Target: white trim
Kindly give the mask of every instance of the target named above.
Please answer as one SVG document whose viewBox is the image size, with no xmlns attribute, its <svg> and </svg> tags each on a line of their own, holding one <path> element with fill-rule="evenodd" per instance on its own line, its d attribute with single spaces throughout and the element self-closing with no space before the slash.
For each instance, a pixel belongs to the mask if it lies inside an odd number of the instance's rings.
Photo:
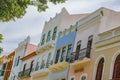
<svg viewBox="0 0 120 80">
<path fill-rule="evenodd" d="M 84 75 L 86 78 L 86 80 L 87 80 L 87 73 L 84 73 L 80 76 L 80 80 L 81 80 L 81 79 Z"/>
<path fill-rule="evenodd" d="M 102 75 L 102 80 L 103 80 L 104 71 L 106 58 L 105 59 L 105 55 L 101 54 L 103 55 L 98 56 L 98 57 L 95 62 L 94 67 L 92 80 L 95 80 L 96 76 L 97 68 L 99 62 L 101 58 L 104 58 L 104 63 Z"/>
<path fill-rule="evenodd" d="M 114 64 L 117 57 L 120 53 L 120 50 L 116 51 L 118 52 L 115 52 L 112 58 L 111 64 L 110 67 L 110 72 L 109 79 L 112 79 L 114 67 Z"/>
</svg>

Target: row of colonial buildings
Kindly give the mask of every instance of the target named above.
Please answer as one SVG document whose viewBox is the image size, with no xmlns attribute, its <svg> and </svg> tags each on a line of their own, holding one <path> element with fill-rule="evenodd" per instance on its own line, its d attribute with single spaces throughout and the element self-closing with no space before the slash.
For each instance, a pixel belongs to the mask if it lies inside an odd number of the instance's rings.
<svg viewBox="0 0 120 80">
<path fill-rule="evenodd" d="M 109 9 L 103 8 L 101 8 L 91 13 L 83 14 L 76 14 L 72 15 L 67 12 L 65 8 L 63 8 L 62 11 L 53 18 L 51 18 L 47 23 L 46 21 L 42 32 L 42 36 L 40 42 L 36 47 L 36 45 L 30 44 L 30 37 L 28 36 L 24 41 L 20 42 L 17 48 L 11 53 L 6 57 L 4 55 L 2 58 L 0 66 L 0 80 L 120 80 L 120 12 L 117 12 Z"/>
</svg>

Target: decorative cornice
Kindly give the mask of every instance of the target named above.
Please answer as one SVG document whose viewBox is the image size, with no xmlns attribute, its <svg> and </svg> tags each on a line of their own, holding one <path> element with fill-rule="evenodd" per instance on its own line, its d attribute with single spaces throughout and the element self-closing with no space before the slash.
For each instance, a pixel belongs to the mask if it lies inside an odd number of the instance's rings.
<svg viewBox="0 0 120 80">
<path fill-rule="evenodd" d="M 96 43 L 95 47 L 98 48 L 99 48 L 110 45 L 116 43 L 120 42 L 120 35 L 116 35 L 118 36 L 111 37 L 107 39 L 102 40 Z"/>
</svg>

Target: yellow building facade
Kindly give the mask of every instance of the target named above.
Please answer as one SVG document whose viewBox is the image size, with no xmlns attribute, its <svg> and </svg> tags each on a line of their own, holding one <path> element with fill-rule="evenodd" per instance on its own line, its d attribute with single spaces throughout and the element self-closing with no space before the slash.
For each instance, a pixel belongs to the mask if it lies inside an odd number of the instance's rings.
<svg viewBox="0 0 120 80">
<path fill-rule="evenodd" d="M 99 35 L 99 40 L 100 41 L 96 42 L 96 48 L 94 58 L 95 56 L 95 60 L 93 75 L 92 80 L 120 80 L 120 26 L 118 27 L 113 29 L 100 34 Z"/>
</svg>

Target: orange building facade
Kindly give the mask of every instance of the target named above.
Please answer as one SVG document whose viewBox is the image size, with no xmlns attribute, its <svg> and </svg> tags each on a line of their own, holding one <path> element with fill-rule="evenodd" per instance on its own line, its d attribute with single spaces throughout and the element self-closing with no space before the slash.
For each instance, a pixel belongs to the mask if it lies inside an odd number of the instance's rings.
<svg viewBox="0 0 120 80">
<path fill-rule="evenodd" d="M 6 66 L 3 79 L 6 80 L 10 79 L 9 78 L 12 66 L 15 53 L 15 51 L 14 51 L 8 55 L 7 58 Z"/>
</svg>

